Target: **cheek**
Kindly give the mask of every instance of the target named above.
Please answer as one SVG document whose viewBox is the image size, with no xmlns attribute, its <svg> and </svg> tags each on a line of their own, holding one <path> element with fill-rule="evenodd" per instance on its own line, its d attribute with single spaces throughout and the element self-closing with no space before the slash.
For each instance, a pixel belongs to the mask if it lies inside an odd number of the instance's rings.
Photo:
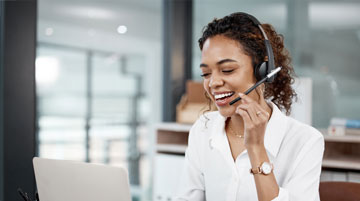
<svg viewBox="0 0 360 201">
<path fill-rule="evenodd" d="M 230 84 L 233 85 L 231 86 L 237 89 L 238 91 L 243 93 L 255 84 L 255 81 L 250 76 L 240 75 L 241 76 L 236 76 L 232 77 L 226 81 Z"/>
</svg>

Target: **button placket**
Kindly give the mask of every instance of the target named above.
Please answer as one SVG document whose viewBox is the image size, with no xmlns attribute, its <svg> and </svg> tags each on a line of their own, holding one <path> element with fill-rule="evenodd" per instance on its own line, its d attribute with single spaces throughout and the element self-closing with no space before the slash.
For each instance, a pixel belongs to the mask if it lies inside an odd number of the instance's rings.
<svg viewBox="0 0 360 201">
<path fill-rule="evenodd" d="M 226 200 L 229 201 L 236 201 L 238 188 L 239 188 L 239 176 L 237 170 L 233 171 L 231 182 L 229 185 L 228 191 L 227 195 L 228 195 Z"/>
<path fill-rule="evenodd" d="M 236 166 L 238 177 L 238 187 L 237 191 L 240 189 L 238 188 L 242 188 L 243 185 L 247 185 L 247 177 L 249 164 L 249 159 L 246 151 L 239 155 L 236 161 Z"/>
</svg>

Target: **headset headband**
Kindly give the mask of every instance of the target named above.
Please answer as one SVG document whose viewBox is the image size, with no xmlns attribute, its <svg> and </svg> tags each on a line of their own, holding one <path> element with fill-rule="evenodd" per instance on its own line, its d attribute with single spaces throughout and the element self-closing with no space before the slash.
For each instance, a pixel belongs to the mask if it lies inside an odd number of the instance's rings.
<svg viewBox="0 0 360 201">
<path fill-rule="evenodd" d="M 274 57 L 272 47 L 270 41 L 269 41 L 267 36 L 259 21 L 253 16 L 249 14 L 242 12 L 238 12 L 234 14 L 242 14 L 248 17 L 260 30 L 264 38 L 264 41 L 267 54 L 268 60 L 264 62 L 267 62 L 267 70 L 266 74 L 268 74 L 273 70 L 275 69 Z M 274 79 L 274 77 L 268 79 L 267 82 L 272 82 Z"/>
</svg>

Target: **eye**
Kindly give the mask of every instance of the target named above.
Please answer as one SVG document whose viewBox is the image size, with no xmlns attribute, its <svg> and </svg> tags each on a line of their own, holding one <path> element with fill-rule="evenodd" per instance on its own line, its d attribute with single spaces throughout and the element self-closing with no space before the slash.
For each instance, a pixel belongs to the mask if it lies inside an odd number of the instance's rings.
<svg viewBox="0 0 360 201">
<path fill-rule="evenodd" d="M 222 70 L 223 73 L 230 73 L 234 71 L 235 70 L 230 69 L 232 70 Z"/>
<path fill-rule="evenodd" d="M 201 75 L 201 77 L 206 78 L 211 74 L 209 73 L 205 73 Z"/>
</svg>

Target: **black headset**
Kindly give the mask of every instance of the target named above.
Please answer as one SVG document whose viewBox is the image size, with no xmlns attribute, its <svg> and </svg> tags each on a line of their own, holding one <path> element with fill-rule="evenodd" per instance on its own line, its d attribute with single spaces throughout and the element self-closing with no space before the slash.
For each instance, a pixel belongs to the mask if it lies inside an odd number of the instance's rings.
<svg viewBox="0 0 360 201">
<path fill-rule="evenodd" d="M 266 77 L 266 75 L 270 73 L 271 71 L 275 69 L 274 57 L 272 47 L 270 41 L 269 41 L 267 36 L 259 21 L 253 16 L 249 14 L 242 12 L 238 12 L 233 14 L 242 14 L 248 17 L 260 30 L 264 38 L 264 41 L 267 54 L 267 59 L 261 63 L 256 66 L 255 65 L 254 72 L 255 76 L 258 81 L 261 80 Z M 269 83 L 273 81 L 275 76 L 271 76 L 273 77 L 266 79 L 268 80 L 265 81 Z"/>
</svg>

